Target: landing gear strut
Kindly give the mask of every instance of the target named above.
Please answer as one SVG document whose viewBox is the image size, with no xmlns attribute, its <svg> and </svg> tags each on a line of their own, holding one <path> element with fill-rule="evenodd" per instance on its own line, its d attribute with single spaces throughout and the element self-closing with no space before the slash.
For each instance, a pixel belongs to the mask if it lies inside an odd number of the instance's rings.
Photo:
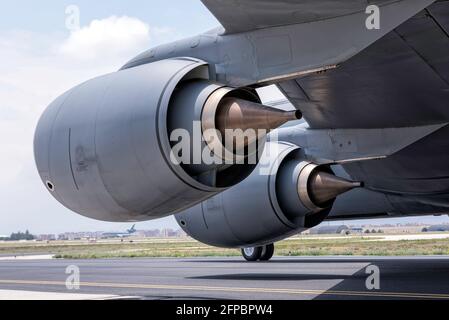
<svg viewBox="0 0 449 320">
<path fill-rule="evenodd" d="M 241 251 L 244 258 L 248 261 L 267 261 L 271 259 L 274 253 L 274 244 L 270 244 L 264 246 L 243 248 Z"/>
</svg>

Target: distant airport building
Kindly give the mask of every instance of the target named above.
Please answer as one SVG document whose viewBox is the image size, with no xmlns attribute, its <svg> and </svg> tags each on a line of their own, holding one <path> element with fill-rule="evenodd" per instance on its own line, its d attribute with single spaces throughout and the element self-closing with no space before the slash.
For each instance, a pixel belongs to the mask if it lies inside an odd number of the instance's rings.
<svg viewBox="0 0 449 320">
<path fill-rule="evenodd" d="M 56 235 L 52 234 L 40 234 L 42 235 L 38 235 L 36 239 L 38 241 L 52 241 L 56 240 Z"/>
<path fill-rule="evenodd" d="M 161 236 L 165 238 L 170 237 L 177 237 L 177 232 L 174 230 L 169 228 L 165 228 L 161 230 Z"/>
<path fill-rule="evenodd" d="M 161 233 L 159 229 L 154 229 L 150 230 L 143 230 L 143 236 L 149 238 L 156 238 L 161 236 Z"/>
<path fill-rule="evenodd" d="M 76 240 L 83 240 L 96 239 L 101 238 L 102 233 L 104 232 L 99 231 L 97 232 L 69 232 L 63 233 L 58 235 L 58 240 L 67 240 L 71 241 Z"/>
<path fill-rule="evenodd" d="M 330 225 L 328 226 L 322 226 L 314 228 L 310 230 L 310 234 L 348 234 L 351 232 L 349 227 L 345 225 Z"/>
<path fill-rule="evenodd" d="M 422 231 L 423 232 L 449 232 L 449 224 L 445 224 L 441 225 L 434 225 L 427 227 L 423 228 Z"/>
<path fill-rule="evenodd" d="M 383 225 L 366 225 L 365 228 L 366 229 L 371 231 L 373 228 L 379 232 L 387 234 L 409 234 L 418 233 L 422 232 L 423 228 L 426 225 L 404 224 L 400 224 L 394 225 L 387 224 Z"/>
</svg>

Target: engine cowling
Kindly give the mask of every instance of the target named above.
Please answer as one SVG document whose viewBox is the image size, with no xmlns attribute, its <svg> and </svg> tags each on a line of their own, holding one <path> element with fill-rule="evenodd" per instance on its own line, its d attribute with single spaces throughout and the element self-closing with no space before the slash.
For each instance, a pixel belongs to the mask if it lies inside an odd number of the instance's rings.
<svg viewBox="0 0 449 320">
<path fill-rule="evenodd" d="M 218 195 L 211 198 L 196 206 L 176 215 L 176 220 L 186 233 L 201 242 L 220 247 L 248 247 L 259 246 L 275 242 L 307 229 L 314 227 L 323 221 L 331 210 L 334 200 L 338 195 L 362 185 L 335 176 L 328 165 L 318 165 L 304 159 L 303 153 L 299 147 L 286 142 L 269 142 L 266 146 L 260 162 L 252 174 L 243 182 Z"/>
<path fill-rule="evenodd" d="M 198 59 L 180 58 L 159 61 L 109 74 L 86 82 L 72 89 L 55 100 L 43 114 L 36 129 L 34 145 L 36 164 L 42 180 L 53 196 L 66 207 L 87 217 L 107 221 L 137 221 L 153 219 L 173 214 L 208 198 L 240 182 L 250 174 L 257 163 L 241 162 L 237 164 L 182 162 L 172 152 L 175 145 L 170 138 L 175 129 L 182 129 L 193 134 L 194 123 L 200 123 L 200 129 L 225 130 L 218 122 L 218 117 L 227 107 L 250 111 L 261 104 L 255 90 L 230 88 L 211 81 L 208 65 Z M 211 140 L 201 139 L 204 132 L 200 131 L 200 146 L 210 147 Z M 263 147 L 264 137 L 254 140 L 256 151 Z M 272 110 L 264 110 L 280 117 L 289 118 L 285 114 Z M 224 154 L 212 152 L 214 158 L 223 158 Z M 250 154 L 238 154 L 244 158 Z"/>
</svg>

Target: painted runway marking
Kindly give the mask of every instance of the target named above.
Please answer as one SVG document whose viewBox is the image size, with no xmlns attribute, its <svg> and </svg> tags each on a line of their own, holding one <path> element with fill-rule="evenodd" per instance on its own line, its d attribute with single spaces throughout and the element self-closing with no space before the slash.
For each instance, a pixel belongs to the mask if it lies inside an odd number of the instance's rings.
<svg viewBox="0 0 449 320">
<path fill-rule="evenodd" d="M 393 298 L 431 299 L 449 299 L 449 294 L 439 294 L 419 293 L 405 292 L 401 293 L 397 292 L 376 292 L 354 291 L 324 290 L 300 289 L 270 288 L 242 287 L 224 287 L 202 286 L 168 285 L 135 284 L 121 283 L 86 282 L 81 282 L 80 287 L 91 287 L 114 288 L 139 289 L 179 290 L 192 291 L 225 292 L 261 293 L 300 295 L 326 295 L 349 296 L 372 297 L 384 298 L 388 297 Z M 33 285 L 56 286 L 65 286 L 65 282 L 61 281 L 43 281 L 21 280 L 0 280 L 0 284 Z"/>
<path fill-rule="evenodd" d="M 18 255 L 19 256 L 6 256 L 0 257 L 0 261 L 7 261 L 26 260 L 50 260 L 54 258 L 54 255 L 26 255 L 22 256 Z"/>
<path fill-rule="evenodd" d="M 0 290 L 0 300 L 108 300 L 130 298 L 136 298 L 134 297 L 123 297 L 115 295 L 105 294 L 91 294 L 69 293 L 47 292 L 26 291 L 22 290 Z"/>
</svg>

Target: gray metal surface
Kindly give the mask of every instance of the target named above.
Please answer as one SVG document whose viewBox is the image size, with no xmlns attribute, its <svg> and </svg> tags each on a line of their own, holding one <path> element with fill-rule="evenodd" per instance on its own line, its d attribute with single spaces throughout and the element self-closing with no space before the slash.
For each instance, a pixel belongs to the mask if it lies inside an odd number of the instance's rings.
<svg viewBox="0 0 449 320">
<path fill-rule="evenodd" d="M 201 77 L 201 72 L 195 71 L 204 66 L 204 62 L 194 59 L 170 59 L 110 74 L 87 82 L 73 89 L 54 102 L 43 115 L 36 130 L 35 145 L 36 162 L 42 180 L 51 182 L 50 192 L 60 202 L 74 211 L 95 219 L 111 221 L 135 221 L 152 219 L 166 216 L 213 195 L 223 189 L 200 183 L 170 160 L 169 133 L 167 127 L 167 111 L 173 90 L 184 77 L 189 77 L 189 73 L 194 73 L 196 77 Z"/>
<path fill-rule="evenodd" d="M 367 5 L 367 0 L 320 0 L 318 6 L 316 0 L 288 0 L 281 1 L 259 0 L 235 0 L 231 1 L 223 0 L 201 0 L 206 6 L 222 24 L 228 34 L 248 31 L 295 24 L 300 24 L 330 19 L 362 12 L 365 12 Z M 380 6 L 395 2 L 398 0 L 373 0 L 368 3 Z"/>
<path fill-rule="evenodd" d="M 301 147 L 308 159 L 320 163 L 335 163 L 358 162 L 371 159 L 377 159 L 386 158 L 394 154 L 446 126 L 447 123 L 442 124 L 412 127 L 390 128 L 366 129 L 312 129 L 307 125 L 298 125 L 294 127 L 287 127 L 276 130 L 274 137 L 281 141 L 287 141 L 295 144 Z"/>
<path fill-rule="evenodd" d="M 337 69 L 278 84 L 294 105 L 304 112 L 304 117 L 312 128 L 384 128 L 405 127 L 445 123 L 449 118 L 449 111 L 446 106 L 449 96 L 449 1 L 441 1 L 430 6 L 351 59 L 343 63 Z"/>
<path fill-rule="evenodd" d="M 299 108 L 312 129 L 328 131 L 328 129 L 350 133 L 345 140 L 353 142 L 367 134 L 365 142 L 370 143 L 377 141 L 384 147 L 393 146 L 398 139 L 403 143 L 414 136 L 418 139 L 409 145 L 404 145 L 384 159 L 355 162 L 343 165 L 346 174 L 353 179 L 364 181 L 369 190 L 349 192 L 337 200 L 333 212 L 342 217 L 352 216 L 359 209 L 359 217 L 380 216 L 380 210 L 386 210 L 382 216 L 401 215 L 413 215 L 428 213 L 444 213 L 448 211 L 449 159 L 449 129 L 443 126 L 449 119 L 447 104 L 449 89 L 449 1 L 439 1 L 428 7 L 356 56 L 341 64 L 337 69 L 297 79 L 279 83 L 280 87 L 295 107 Z M 338 157 L 340 136 L 329 135 L 337 148 L 327 147 L 325 154 Z M 406 133 L 400 138 L 400 133 L 391 138 L 386 136 L 380 139 L 371 136 L 370 132 L 386 132 L 390 130 Z M 417 136 L 411 131 L 407 132 L 409 127 L 423 128 L 433 126 L 438 130 L 430 130 L 427 135 Z M 332 145 L 320 138 L 315 142 L 310 135 L 307 144 L 311 150 L 304 152 L 312 154 L 320 148 L 315 145 L 321 142 Z M 382 198 L 375 206 L 375 200 L 368 201 L 371 213 L 360 205 L 369 198 L 375 199 Z M 355 146 L 342 145 L 348 151 Z"/>
<path fill-rule="evenodd" d="M 24 290 L 48 292 L 113 294 L 121 296 L 132 296 L 141 299 L 288 299 L 449 299 L 449 283 L 447 279 L 447 271 L 449 267 L 449 257 L 409 257 L 399 258 L 361 257 L 321 257 L 299 258 L 275 258 L 271 263 L 253 263 L 243 262 L 243 258 L 156 259 L 62 260 L 30 261 L 0 261 L 0 290 Z M 65 270 L 68 265 L 77 265 L 80 269 L 81 290 L 70 291 L 65 288 L 66 275 Z M 380 290 L 367 290 L 365 284 L 367 276 L 365 269 L 372 263 L 380 268 Z"/>
<path fill-rule="evenodd" d="M 182 228 L 190 235 L 201 242 L 222 247 L 243 247 L 249 244 L 263 244 L 267 240 L 283 237 L 298 232 L 305 219 L 293 222 L 283 213 L 276 198 L 276 173 L 283 160 L 291 153 L 298 149 L 295 145 L 284 143 L 280 144 L 270 143 L 266 145 L 260 164 L 249 177 L 229 192 L 222 193 L 200 204 L 186 210 L 176 215 L 176 219 Z M 303 216 L 310 210 L 302 206 Z M 295 189 L 296 183 L 291 186 Z M 301 205 L 300 201 L 294 202 Z"/>
<path fill-rule="evenodd" d="M 329 69 L 357 54 L 374 42 L 435 1 L 433 0 L 400 0 L 386 4 L 381 8 L 382 26 L 379 30 L 368 30 L 365 23 L 367 16 L 365 11 L 359 11 L 360 3 L 356 6 L 355 13 L 322 20 L 313 17 L 313 22 L 287 25 L 280 27 L 267 28 L 235 34 L 223 34 L 222 27 L 201 35 L 157 47 L 144 52 L 127 63 L 123 68 L 127 68 L 172 57 L 189 56 L 199 58 L 215 66 L 216 78 L 222 83 L 236 87 L 272 83 Z M 310 7 L 317 11 L 328 12 L 331 1 L 326 0 L 316 4 L 307 1 Z M 279 1 L 275 2 L 277 8 L 285 9 L 295 3 L 300 4 L 305 2 L 296 0 L 285 4 Z M 231 5 L 235 2 L 220 2 L 221 6 L 225 5 L 228 11 L 236 12 Z M 256 1 L 257 5 L 266 4 L 266 1 Z M 253 13 L 261 7 L 252 6 Z M 348 2 L 344 1 L 343 8 L 348 8 Z"/>
<path fill-rule="evenodd" d="M 331 211 L 333 202 L 337 196 L 354 188 L 360 187 L 360 183 L 353 183 L 337 177 L 325 166 L 319 166 L 304 160 L 299 148 L 292 144 L 271 142 L 266 145 L 259 164 L 251 175 L 241 183 L 203 202 L 176 215 L 176 219 L 181 227 L 192 237 L 204 243 L 221 247 L 241 247 L 266 245 L 280 240 L 321 223 Z"/>
</svg>

